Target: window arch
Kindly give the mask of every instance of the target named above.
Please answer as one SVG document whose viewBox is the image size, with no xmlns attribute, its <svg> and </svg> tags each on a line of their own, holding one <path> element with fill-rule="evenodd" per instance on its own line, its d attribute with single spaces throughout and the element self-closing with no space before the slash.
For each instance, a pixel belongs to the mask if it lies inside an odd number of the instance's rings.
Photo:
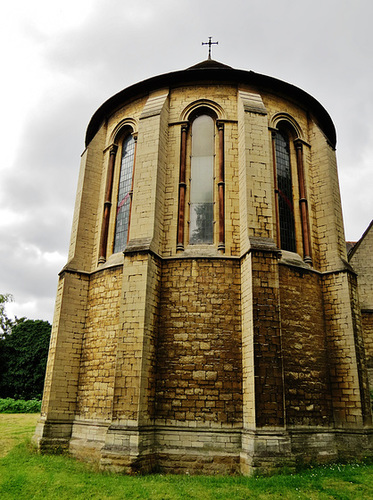
<svg viewBox="0 0 373 500">
<path fill-rule="evenodd" d="M 124 138 L 122 142 L 121 159 L 118 191 L 116 211 L 116 222 L 115 227 L 113 252 L 116 253 L 124 250 L 126 246 L 128 239 L 133 188 L 133 179 L 135 152 L 135 147 L 136 141 L 132 134 L 127 134 Z"/>
<path fill-rule="evenodd" d="M 106 179 L 106 183 L 103 213 L 99 251 L 98 264 L 102 264 L 106 262 L 109 234 L 109 226 L 113 228 L 110 232 L 110 247 L 114 253 L 124 251 L 128 238 L 131 215 L 134 167 L 136 152 L 137 134 L 134 133 L 133 126 L 136 122 L 129 117 L 119 123 L 110 138 L 112 144 L 105 149 L 109 153 Z M 117 160 L 118 150 L 121 158 L 119 172 L 118 176 Z M 118 195 L 113 194 L 113 188 L 119 181 Z M 116 206 L 116 214 L 112 213 L 112 205 Z M 118 201 L 113 201 L 117 198 Z"/>
<path fill-rule="evenodd" d="M 214 103 L 197 101 L 186 108 L 189 112 L 182 115 L 189 120 L 181 123 L 180 164 L 178 218 L 177 235 L 177 251 L 184 251 L 184 230 L 189 228 L 188 243 L 192 245 L 201 244 L 213 244 L 216 235 L 218 238 L 218 250 L 225 252 L 225 222 L 224 218 L 225 206 L 224 159 L 224 121 L 218 118 L 217 112 L 221 108 Z M 217 163 L 215 165 L 216 135 L 216 127 L 218 131 Z M 217 192 L 217 202 L 218 210 L 215 210 L 216 203 L 214 197 Z M 218 230 L 214 231 L 216 215 Z M 190 156 L 190 164 L 187 160 L 187 152 Z M 187 173 L 189 173 L 189 182 L 187 186 Z M 190 211 L 185 211 L 188 205 Z"/>
<path fill-rule="evenodd" d="M 191 160 L 190 191 L 189 244 L 213 244 L 213 200 L 214 158 L 215 153 L 214 138 L 214 121 L 210 115 L 206 114 L 201 114 L 193 120 L 191 134 L 192 143 L 191 150 Z"/>
<path fill-rule="evenodd" d="M 303 150 L 303 145 L 306 144 L 302 138 L 302 130 L 293 118 L 285 113 L 279 113 L 272 118 L 272 123 L 276 128 L 272 128 L 272 137 L 274 172 L 277 243 L 278 247 L 293 252 L 303 250 L 303 258 L 306 263 L 312 265 L 311 245 L 307 195 L 304 169 Z M 298 185 L 298 197 L 299 206 L 295 211 L 295 201 L 296 195 L 293 191 L 294 185 Z M 297 224 L 302 236 L 302 241 L 297 241 Z M 291 177 L 296 174 L 296 183 Z"/>
</svg>

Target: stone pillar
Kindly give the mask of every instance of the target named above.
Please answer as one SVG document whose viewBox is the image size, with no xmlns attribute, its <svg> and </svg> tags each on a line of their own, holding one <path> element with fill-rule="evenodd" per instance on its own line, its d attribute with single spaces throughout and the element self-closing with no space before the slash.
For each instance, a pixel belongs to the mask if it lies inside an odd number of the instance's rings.
<svg viewBox="0 0 373 500">
<path fill-rule="evenodd" d="M 95 227 L 99 208 L 100 192 L 102 177 L 102 168 L 104 136 L 105 131 L 101 130 L 95 137 L 82 155 L 70 245 L 67 265 L 60 273 L 46 375 L 41 418 L 34 437 L 40 448 L 53 451 L 60 448 L 67 449 L 69 443 L 76 406 L 81 352 L 85 321 L 90 272 L 97 262 L 98 237 L 94 231 L 87 231 L 87 227 Z"/>
<path fill-rule="evenodd" d="M 96 268 L 98 258 L 100 241 L 98 228 L 95 230 L 87 230 L 87 228 L 96 228 L 98 219 L 102 214 L 102 205 L 104 200 L 105 180 L 105 169 L 103 169 L 105 136 L 106 131 L 103 126 L 96 135 L 82 155 L 77 191 L 74 213 L 68 259 L 68 264 L 69 268 L 81 271 L 90 272 Z M 102 224 L 100 220 L 100 230 Z"/>
<path fill-rule="evenodd" d="M 238 127 L 239 131 L 241 250 L 242 257 L 241 271 L 242 343 L 243 371 L 243 427 L 241 461 L 241 471 L 247 474 L 254 471 L 285 464 L 290 454 L 290 442 L 284 427 L 284 394 L 280 314 L 279 275 L 278 267 L 279 251 L 273 240 L 275 219 L 271 141 L 266 110 L 260 96 L 249 92 L 239 91 L 240 102 Z"/>
<path fill-rule="evenodd" d="M 267 239 L 251 238 L 251 252 L 243 259 L 241 268 L 242 292 L 241 298 L 242 304 L 243 396 L 243 427 L 241 461 L 241 471 L 245 474 L 291 464 L 290 440 L 285 430 L 284 385 L 282 350 L 282 339 L 280 315 L 280 297 L 278 260 L 279 252 L 275 245 Z"/>
<path fill-rule="evenodd" d="M 334 419 L 334 425 L 338 427 L 357 428 L 370 423 L 371 419 L 365 363 L 361 348 L 362 342 L 361 321 L 360 312 L 357 306 L 356 283 L 356 277 L 348 271 L 341 271 L 323 275 L 324 306 L 329 357 L 332 402 Z"/>
<path fill-rule="evenodd" d="M 259 94 L 255 94 L 239 91 L 239 107 L 238 112 L 240 181 L 239 186 L 240 194 L 241 246 L 241 254 L 245 252 L 250 246 L 250 237 L 273 238 L 275 225 L 273 205 L 273 179 L 271 159 L 271 142 L 268 124 L 267 112 Z"/>
<path fill-rule="evenodd" d="M 33 439 L 41 450 L 52 451 L 67 450 L 71 436 L 72 426 L 75 415 L 81 352 L 89 278 L 87 275 L 66 270 L 61 273 L 58 287 L 46 375 L 41 416 Z"/>
<path fill-rule="evenodd" d="M 120 329 L 117 347 L 112 422 L 108 429 L 104 446 L 101 452 L 101 468 L 115 471 L 136 472 L 140 467 L 142 471 L 151 470 L 154 464 L 154 432 L 153 428 L 155 383 L 155 345 L 157 333 L 157 312 L 161 272 L 161 260 L 157 252 L 161 251 L 163 228 L 163 205 L 166 152 L 165 143 L 167 136 L 167 91 L 162 91 L 150 96 L 141 114 L 138 136 L 134 190 L 129 241 L 124 253 L 123 275 L 120 314 Z"/>
</svg>

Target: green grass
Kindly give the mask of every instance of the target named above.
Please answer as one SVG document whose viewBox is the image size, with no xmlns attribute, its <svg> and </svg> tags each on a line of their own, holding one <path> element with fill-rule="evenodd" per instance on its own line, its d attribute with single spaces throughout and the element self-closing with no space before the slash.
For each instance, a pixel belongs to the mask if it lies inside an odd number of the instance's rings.
<svg viewBox="0 0 373 500">
<path fill-rule="evenodd" d="M 36 423 L 39 417 L 39 414 L 4 414 L 0 413 L 0 458 L 3 457 L 16 445 L 27 440 L 29 441 L 35 429 Z"/>
<path fill-rule="evenodd" d="M 346 500 L 351 499 L 373 499 L 373 465 L 356 464 L 315 467 L 293 475 L 279 475 L 267 478 L 256 478 L 216 476 L 211 477 L 199 476 L 151 475 L 134 477 L 99 473 L 87 465 L 65 456 L 38 455 L 29 443 L 38 415 L 0 415 L 0 428 L 1 436 L 7 435 L 9 440 L 7 454 L 0 459 L 0 496 L 1 500 L 14 499 L 41 499 L 45 500 L 90 499 L 104 500 L 109 499 L 168 500 L 211 500 L 266 499 L 305 499 L 309 500 L 328 499 Z"/>
</svg>

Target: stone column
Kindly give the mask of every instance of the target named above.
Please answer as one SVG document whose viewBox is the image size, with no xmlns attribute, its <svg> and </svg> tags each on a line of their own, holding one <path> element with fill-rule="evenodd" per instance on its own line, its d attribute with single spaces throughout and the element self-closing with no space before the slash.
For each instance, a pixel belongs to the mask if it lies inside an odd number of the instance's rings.
<svg viewBox="0 0 373 500">
<path fill-rule="evenodd" d="M 159 255 L 162 249 L 164 176 L 166 158 L 167 118 L 167 91 L 162 91 L 150 96 L 143 110 L 139 124 L 134 184 L 129 241 L 124 253 L 123 275 L 120 314 L 120 330 L 117 347 L 115 383 L 112 410 L 112 422 L 108 429 L 105 444 L 101 452 L 101 468 L 115 471 L 136 472 L 140 467 L 142 471 L 151 470 L 154 463 L 153 445 L 154 441 L 153 419 L 155 386 L 155 345 L 157 333 L 157 313 L 161 272 L 161 259 Z"/>
<path fill-rule="evenodd" d="M 41 416 L 35 432 L 34 440 L 40 449 L 53 452 L 68 449 L 75 414 L 79 375 L 80 362 L 87 296 L 89 283 L 89 275 L 66 270 L 61 273 L 58 287 L 45 381 Z"/>
<path fill-rule="evenodd" d="M 242 318 L 243 394 L 243 425 L 241 463 L 241 471 L 247 474 L 265 467 L 265 463 L 271 463 L 271 466 L 284 465 L 290 453 L 290 443 L 284 428 L 284 395 L 280 311 L 279 280 L 278 264 L 279 250 L 273 240 L 275 221 L 271 139 L 266 111 L 260 95 L 240 91 L 239 124 L 240 188 L 241 252 L 241 296 Z"/>
</svg>

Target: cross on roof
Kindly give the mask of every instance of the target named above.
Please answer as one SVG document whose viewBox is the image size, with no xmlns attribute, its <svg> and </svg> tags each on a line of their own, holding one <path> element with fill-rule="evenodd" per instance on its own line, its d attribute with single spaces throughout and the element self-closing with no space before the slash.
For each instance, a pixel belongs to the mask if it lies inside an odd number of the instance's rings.
<svg viewBox="0 0 373 500">
<path fill-rule="evenodd" d="M 211 41 L 212 37 L 210 35 L 208 42 L 202 42 L 202 45 L 209 45 L 208 59 L 211 60 L 211 46 L 214 44 L 218 45 L 218 42 L 213 42 Z"/>
</svg>

